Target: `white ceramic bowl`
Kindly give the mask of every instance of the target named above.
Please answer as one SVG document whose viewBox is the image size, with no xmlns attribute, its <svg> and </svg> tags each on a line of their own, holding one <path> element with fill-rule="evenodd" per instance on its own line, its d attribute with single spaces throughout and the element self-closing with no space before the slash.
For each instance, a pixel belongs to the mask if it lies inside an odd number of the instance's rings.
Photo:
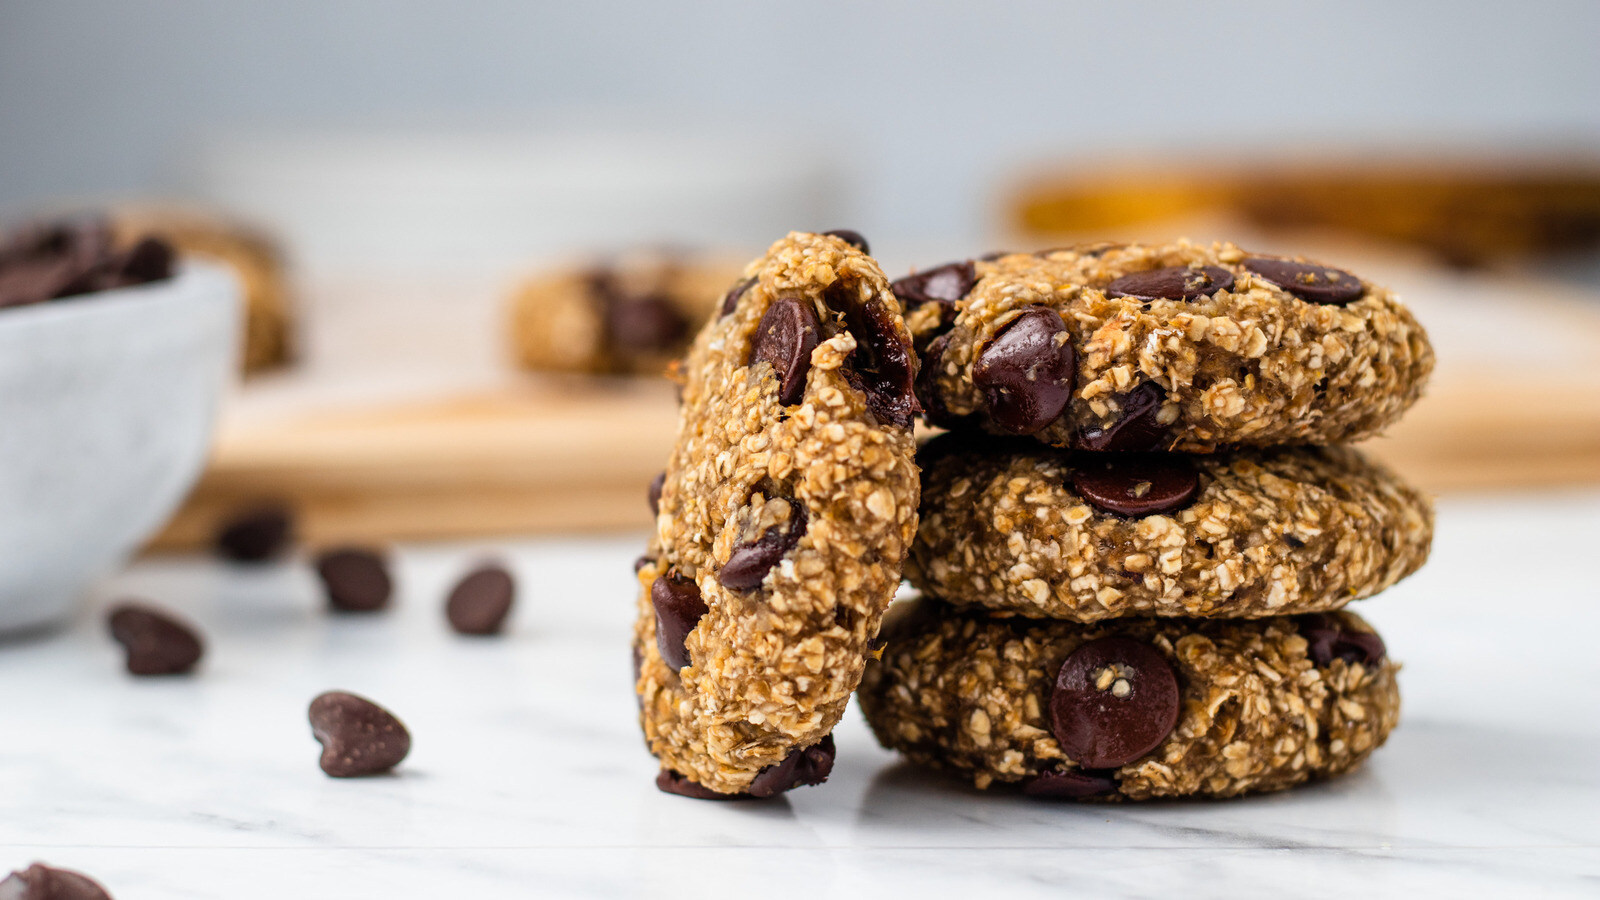
<svg viewBox="0 0 1600 900">
<path fill-rule="evenodd" d="M 0 635 L 44 628 L 68 618 L 90 582 L 121 564 L 169 516 L 201 472 L 208 452 L 219 401 L 232 376 L 238 338 L 239 288 L 231 275 L 216 268 L 189 263 L 171 280 L 44 304 L 0 310 Z"/>
</svg>

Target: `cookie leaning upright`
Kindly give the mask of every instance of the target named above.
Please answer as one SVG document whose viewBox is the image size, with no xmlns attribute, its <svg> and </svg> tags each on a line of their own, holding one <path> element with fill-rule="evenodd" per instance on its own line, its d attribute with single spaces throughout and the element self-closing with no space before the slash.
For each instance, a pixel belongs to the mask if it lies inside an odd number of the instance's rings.
<svg viewBox="0 0 1600 900">
<path fill-rule="evenodd" d="M 1054 446 L 1093 450 L 1170 450 L 1205 453 L 1222 447 L 1344 443 L 1375 435 L 1416 402 L 1435 361 L 1425 331 L 1392 292 L 1348 272 L 1308 261 L 1250 254 L 1229 243 L 1199 245 L 1181 241 L 1163 245 L 1095 245 L 1029 254 L 1011 254 L 932 270 L 895 284 L 921 302 L 908 314 L 918 333 L 924 372 L 918 391 L 935 424 L 959 428 L 974 425 L 994 434 L 1027 434 Z"/>
<path fill-rule="evenodd" d="M 662 763 L 661 788 L 694 796 L 767 795 L 825 778 L 832 763 L 831 733 L 863 673 L 864 659 L 897 586 L 916 523 L 919 489 L 911 427 L 915 360 L 897 302 L 876 262 L 838 236 L 792 233 L 751 266 L 695 340 L 685 366 L 679 438 L 664 475 L 651 551 L 639 569 L 639 614 L 634 635 L 641 722 L 650 748 Z"/>
</svg>

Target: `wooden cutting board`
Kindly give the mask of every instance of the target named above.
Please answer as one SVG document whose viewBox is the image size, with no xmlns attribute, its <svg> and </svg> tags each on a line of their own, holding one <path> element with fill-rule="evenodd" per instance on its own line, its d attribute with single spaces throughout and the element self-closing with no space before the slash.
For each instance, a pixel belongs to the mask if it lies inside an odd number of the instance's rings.
<svg viewBox="0 0 1600 900">
<path fill-rule="evenodd" d="M 662 381 L 590 382 L 509 375 L 504 384 L 423 400 L 337 404 L 299 413 L 281 409 L 268 416 L 229 416 L 208 469 L 189 501 L 152 545 L 159 549 L 191 548 L 207 544 L 218 523 L 243 506 L 266 499 L 288 500 L 299 512 L 302 536 L 313 544 L 647 528 L 646 486 L 666 460 L 677 426 L 671 386 Z M 1565 289 L 1432 273 L 1401 273 L 1394 280 L 1432 334 L 1441 362 L 1425 398 L 1389 433 L 1364 447 L 1431 492 L 1600 482 L 1600 300 Z"/>
</svg>

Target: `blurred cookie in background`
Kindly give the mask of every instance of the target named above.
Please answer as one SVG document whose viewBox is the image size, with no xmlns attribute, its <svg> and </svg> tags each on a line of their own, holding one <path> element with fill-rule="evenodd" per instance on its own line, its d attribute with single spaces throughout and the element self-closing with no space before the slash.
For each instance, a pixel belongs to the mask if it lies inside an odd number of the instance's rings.
<svg viewBox="0 0 1600 900">
<path fill-rule="evenodd" d="M 684 354 L 700 326 L 743 272 L 739 263 L 702 254 L 664 250 L 646 250 L 619 255 L 600 264 L 539 273 L 518 285 L 512 298 L 512 337 L 517 361 L 524 369 L 611 375 L 661 375 L 670 362 Z"/>
<path fill-rule="evenodd" d="M 181 254 L 215 261 L 235 270 L 246 302 L 244 343 L 241 356 L 243 369 L 247 375 L 291 363 L 295 348 L 292 306 L 283 255 L 275 241 L 250 225 L 207 211 L 169 206 L 135 206 L 114 210 L 110 218 L 117 243 L 130 242 L 144 235 L 156 235 L 168 242 Z"/>
</svg>

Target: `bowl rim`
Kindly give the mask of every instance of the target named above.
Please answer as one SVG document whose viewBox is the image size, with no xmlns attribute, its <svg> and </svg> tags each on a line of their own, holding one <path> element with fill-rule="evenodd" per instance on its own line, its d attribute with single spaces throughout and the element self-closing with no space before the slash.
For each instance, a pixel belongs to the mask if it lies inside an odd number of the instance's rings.
<svg viewBox="0 0 1600 900">
<path fill-rule="evenodd" d="M 177 296 L 191 294 L 203 298 L 214 293 L 203 290 L 193 291 L 191 287 L 224 284 L 234 277 L 226 266 L 204 260 L 184 259 L 179 262 L 177 270 L 171 278 L 135 285 L 81 294 L 13 307 L 0 308 L 0 333 L 12 327 L 25 327 L 26 323 L 70 322 L 102 315 L 115 315 L 120 311 L 144 305 L 154 305 Z M 219 296 L 226 297 L 226 292 L 216 292 Z"/>
</svg>

